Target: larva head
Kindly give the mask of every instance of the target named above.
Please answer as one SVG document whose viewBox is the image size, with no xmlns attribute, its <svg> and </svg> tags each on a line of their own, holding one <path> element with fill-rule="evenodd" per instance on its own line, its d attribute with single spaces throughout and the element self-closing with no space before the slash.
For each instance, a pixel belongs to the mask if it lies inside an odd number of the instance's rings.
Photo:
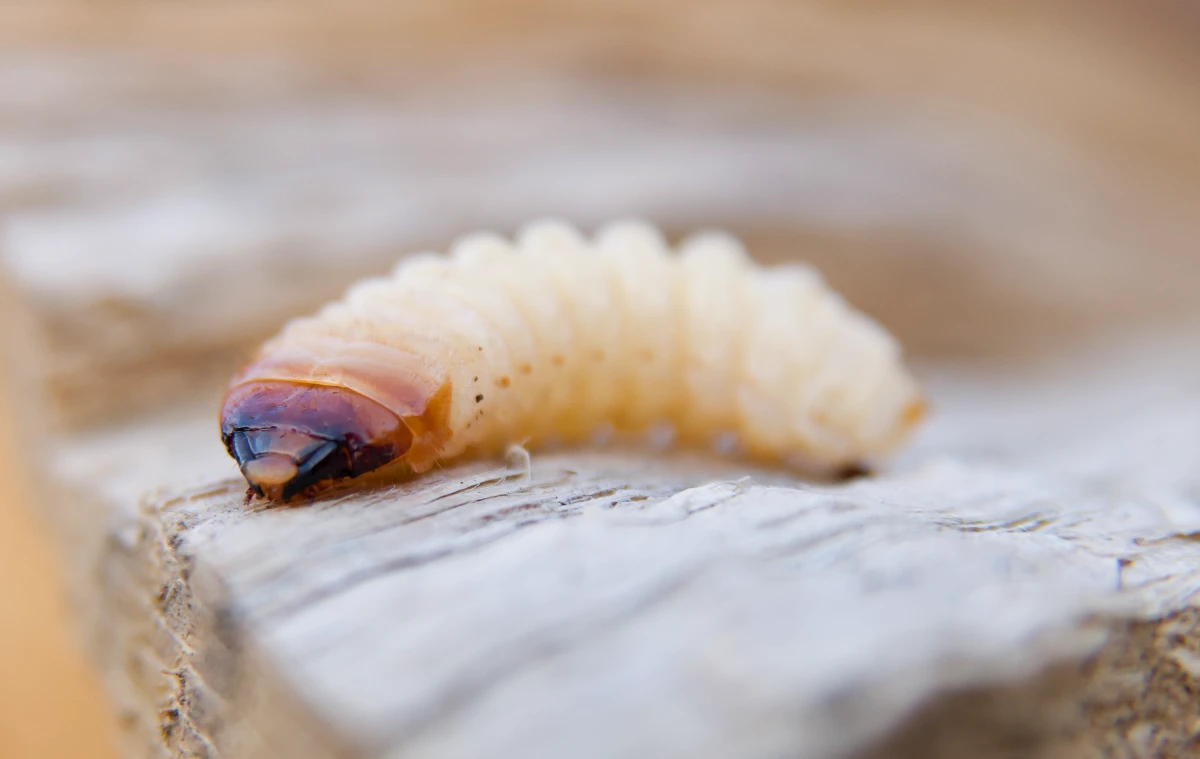
<svg viewBox="0 0 1200 759">
<path fill-rule="evenodd" d="M 344 387 L 281 381 L 259 381 L 236 385 L 227 396 L 221 412 L 222 440 L 252 489 L 258 496 L 283 501 L 316 485 L 365 474 L 406 455 L 413 443 L 413 433 L 400 417 L 377 402 Z"/>
<path fill-rule="evenodd" d="M 386 344 L 330 335 L 285 334 L 263 347 L 258 357 L 234 377 L 221 412 L 223 441 L 257 495 L 282 501 L 313 486 L 364 474 L 399 460 L 414 472 L 426 471 L 438 459 L 451 435 L 449 417 L 452 392 L 448 377 L 417 354 Z"/>
</svg>

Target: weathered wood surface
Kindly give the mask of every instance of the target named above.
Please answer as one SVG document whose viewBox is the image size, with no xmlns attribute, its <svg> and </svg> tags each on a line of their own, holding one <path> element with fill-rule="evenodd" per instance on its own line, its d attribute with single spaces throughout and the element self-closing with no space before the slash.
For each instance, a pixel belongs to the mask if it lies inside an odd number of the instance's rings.
<svg viewBox="0 0 1200 759">
<path fill-rule="evenodd" d="M 353 39 L 373 22 L 360 12 L 299 19 L 200 7 L 143 14 L 124 9 L 106 31 L 119 44 L 66 53 L 80 27 L 42 33 L 40 4 L 0 9 L 0 286 L 0 329 L 47 515 L 62 537 L 86 631 L 118 698 L 130 754 L 231 756 L 674 755 L 948 756 L 1174 756 L 1195 748 L 1197 455 L 1200 450 L 1194 339 L 1087 359 L 1076 342 L 1083 333 L 1195 315 L 1198 155 L 1193 59 L 1072 21 L 922 2 L 902 11 L 813 3 L 764 3 L 742 23 L 727 23 L 739 2 L 689 10 L 687 25 L 671 3 L 595 4 L 568 14 L 532 0 L 528 23 L 466 28 L 450 2 L 402 19 L 414 45 L 375 35 L 359 61 L 325 38 Z M 727 462 L 609 452 L 534 454 L 532 480 L 478 463 L 401 486 L 284 510 L 243 509 L 233 467 L 217 443 L 212 407 L 227 371 L 264 334 L 406 252 L 482 225 L 502 228 L 554 212 L 583 225 L 634 212 L 679 231 L 696 225 L 732 227 L 766 258 L 805 257 L 920 354 L 1006 359 L 931 372 L 934 423 L 890 474 L 838 488 L 801 485 Z M 1029 356 L 1058 349 L 1060 365 L 1030 365 Z M 124 424 L 77 434 L 93 421 Z"/>
<path fill-rule="evenodd" d="M 1197 363 L 1181 348 L 1195 341 L 1186 335 L 1164 343 L 1097 353 L 1014 377 L 929 373 L 939 413 L 916 445 L 889 473 L 839 486 L 818 485 L 708 457 L 608 450 L 535 454 L 528 480 L 520 465 L 469 464 L 378 489 L 345 491 L 292 509 L 243 505 L 244 490 L 206 421 L 135 429 L 79 445 L 61 476 L 82 486 L 70 508 L 112 518 L 97 560 L 103 580 L 94 634 L 124 705 L 129 738 L 145 755 L 422 757 L 459 756 L 1188 756 L 1200 728 L 1193 695 L 1200 686 L 1200 617 L 1192 606 L 1200 584 L 1200 482 L 1193 466 L 1200 443 Z M 137 500 L 135 491 L 157 477 L 178 484 Z"/>
</svg>

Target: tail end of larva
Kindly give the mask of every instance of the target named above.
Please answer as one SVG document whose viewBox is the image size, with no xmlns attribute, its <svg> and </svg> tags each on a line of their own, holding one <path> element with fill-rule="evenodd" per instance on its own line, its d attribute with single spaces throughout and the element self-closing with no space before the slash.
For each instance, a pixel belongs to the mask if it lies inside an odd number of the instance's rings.
<svg viewBox="0 0 1200 759">
<path fill-rule="evenodd" d="M 910 441 L 930 413 L 930 406 L 928 400 L 920 391 L 916 391 L 900 407 L 890 426 L 889 432 L 884 438 L 873 456 L 866 460 L 854 462 L 855 466 L 862 467 L 869 471 L 876 469 L 887 459 L 893 456 Z"/>
<path fill-rule="evenodd" d="M 917 395 L 905 408 L 901 416 L 901 422 L 903 427 L 909 431 L 913 430 L 923 422 L 930 413 L 930 405 L 927 399 L 924 395 Z"/>
<path fill-rule="evenodd" d="M 787 465 L 796 470 L 818 479 L 834 482 L 844 482 L 875 474 L 885 467 L 887 463 L 911 438 L 929 412 L 929 404 L 923 395 L 917 395 L 902 405 L 892 422 L 887 433 L 856 455 L 823 456 L 809 452 L 792 452 L 784 457 Z"/>
</svg>

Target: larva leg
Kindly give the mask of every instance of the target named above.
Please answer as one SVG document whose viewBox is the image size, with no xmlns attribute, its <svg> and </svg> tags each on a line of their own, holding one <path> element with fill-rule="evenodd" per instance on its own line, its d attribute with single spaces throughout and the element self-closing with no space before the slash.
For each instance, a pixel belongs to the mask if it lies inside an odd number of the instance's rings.
<svg viewBox="0 0 1200 759">
<path fill-rule="evenodd" d="M 506 456 L 510 465 L 515 464 L 520 466 L 523 471 L 523 478 L 527 483 L 531 478 L 531 455 L 524 445 L 519 443 L 512 443 L 508 448 L 506 452 Z"/>
</svg>

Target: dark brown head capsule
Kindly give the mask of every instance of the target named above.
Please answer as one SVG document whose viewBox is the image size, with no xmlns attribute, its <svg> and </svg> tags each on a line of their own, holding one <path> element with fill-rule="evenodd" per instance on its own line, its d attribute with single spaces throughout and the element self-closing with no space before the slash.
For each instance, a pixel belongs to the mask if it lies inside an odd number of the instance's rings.
<svg viewBox="0 0 1200 759">
<path fill-rule="evenodd" d="M 365 474 L 406 455 L 413 442 L 413 433 L 399 416 L 379 403 L 349 389 L 336 386 L 278 381 L 259 381 L 238 385 L 229 392 L 221 412 L 222 440 L 256 495 L 282 501 L 318 485 Z"/>
<path fill-rule="evenodd" d="M 450 428 L 451 384 L 445 373 L 414 352 L 383 343 L 321 334 L 293 334 L 294 330 L 267 344 L 250 364 L 232 378 L 221 412 L 221 432 L 226 448 L 237 461 L 254 494 L 281 501 L 317 486 L 365 474 L 396 461 L 412 472 L 426 472 L 439 459 L 452 435 Z"/>
</svg>

